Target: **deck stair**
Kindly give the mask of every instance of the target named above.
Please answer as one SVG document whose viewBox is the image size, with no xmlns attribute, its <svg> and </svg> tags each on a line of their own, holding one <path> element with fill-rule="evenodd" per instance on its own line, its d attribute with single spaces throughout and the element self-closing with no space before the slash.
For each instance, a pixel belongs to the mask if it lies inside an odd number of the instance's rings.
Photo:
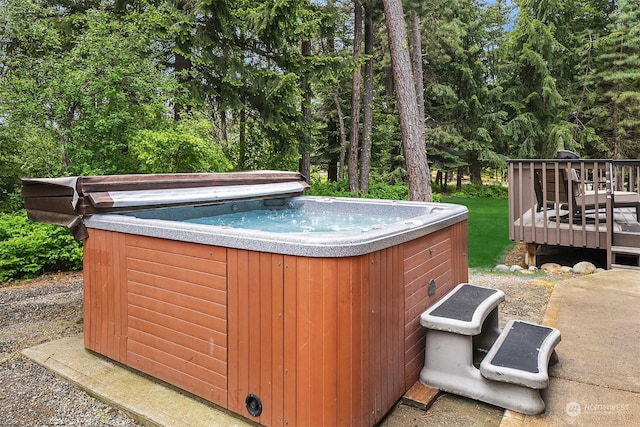
<svg viewBox="0 0 640 427">
<path fill-rule="evenodd" d="M 420 375 L 420 381 L 426 385 L 529 415 L 543 413 L 546 407 L 539 392 L 549 386 L 548 367 L 556 346 L 561 340 L 560 332 L 553 328 L 519 320 L 510 320 L 502 331 L 498 325 L 498 306 L 504 299 L 504 293 L 500 290 L 462 283 L 421 315 L 421 324 L 427 329 L 425 363 Z"/>
<path fill-rule="evenodd" d="M 640 248 L 627 246 L 611 246 L 612 260 L 611 269 L 627 269 L 640 271 Z"/>
</svg>

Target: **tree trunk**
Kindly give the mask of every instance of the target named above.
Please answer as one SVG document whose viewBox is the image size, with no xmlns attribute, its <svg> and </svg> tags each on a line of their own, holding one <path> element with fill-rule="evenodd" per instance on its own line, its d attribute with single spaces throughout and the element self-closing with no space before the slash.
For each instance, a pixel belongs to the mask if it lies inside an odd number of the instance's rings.
<svg viewBox="0 0 640 427">
<path fill-rule="evenodd" d="M 387 105 L 391 104 L 393 97 L 394 91 L 393 78 L 393 74 L 392 67 L 388 66 L 384 66 L 385 84 L 385 98 Z"/>
<path fill-rule="evenodd" d="M 181 54 L 176 52 L 174 55 L 174 71 L 177 76 L 177 81 L 182 86 L 188 86 L 191 82 L 191 77 L 188 77 L 188 73 L 186 72 L 192 68 L 192 63 L 190 59 L 185 57 Z M 173 114 L 174 116 L 174 121 L 179 121 L 182 117 L 183 112 L 189 113 L 191 108 L 175 102 Z M 180 48 L 185 50 L 185 46 L 181 45 Z"/>
<path fill-rule="evenodd" d="M 369 192 L 369 181 L 371 162 L 372 134 L 373 112 L 373 61 L 372 57 L 374 40 L 373 13 L 371 6 L 365 6 L 364 41 L 364 49 L 365 53 L 368 57 L 364 67 L 363 124 L 362 147 L 361 153 L 360 176 L 360 191 L 365 194 Z"/>
<path fill-rule="evenodd" d="M 401 0 L 383 0 L 393 72 L 394 82 L 399 114 L 399 119 L 409 183 L 409 199 L 416 201 L 432 201 L 430 174 L 426 156 L 423 121 L 419 117 L 415 87 L 407 44 L 407 37 Z"/>
<path fill-rule="evenodd" d="M 361 55 L 362 37 L 363 8 L 360 0 L 354 0 L 354 35 L 353 60 L 355 65 L 352 80 L 352 98 L 351 121 L 348 167 L 348 172 L 349 190 L 355 193 L 359 192 L 358 168 L 359 136 L 360 105 L 361 101 L 361 69 L 359 65 Z"/>
<path fill-rule="evenodd" d="M 227 113 L 225 109 L 224 108 L 220 108 L 220 122 L 221 136 L 221 140 L 225 142 L 225 145 L 228 140 L 227 119 Z"/>
<path fill-rule="evenodd" d="M 482 166 L 480 162 L 476 160 L 475 161 L 471 161 L 469 166 L 470 176 L 470 181 L 472 184 L 481 185 L 482 183 Z M 477 154 L 473 157 L 477 158 Z"/>
<path fill-rule="evenodd" d="M 192 82 L 192 77 L 190 77 L 188 72 L 192 67 L 192 63 L 190 58 L 187 57 L 182 53 L 190 51 L 190 47 L 184 42 L 180 40 L 176 40 L 176 50 L 174 53 L 174 61 L 173 66 L 175 75 L 180 86 L 186 87 L 191 93 L 192 89 L 190 86 Z M 173 107 L 173 111 L 174 121 L 179 121 L 182 117 L 183 112 L 190 113 L 190 107 L 177 103 Z M 179 0 L 176 5 L 177 10 L 181 13 L 186 13 L 187 3 L 185 0 Z"/>
<path fill-rule="evenodd" d="M 344 121 L 344 117 L 339 100 L 338 96 L 337 87 L 333 95 L 338 117 L 340 134 L 340 150 L 338 170 L 338 179 L 340 180 L 344 179 L 344 169 L 346 153 L 346 133 Z"/>
<path fill-rule="evenodd" d="M 299 151 L 301 155 L 299 166 L 299 172 L 306 178 L 307 182 L 310 182 L 311 165 L 310 156 L 310 143 L 309 138 L 304 138 L 306 139 L 299 144 Z M 310 123 L 312 119 L 311 108 L 310 110 L 311 98 L 311 90 L 307 76 L 304 83 L 304 98 L 302 104 L 302 113 L 306 123 Z M 311 56 L 311 41 L 302 41 L 301 50 L 303 56 Z"/>
<path fill-rule="evenodd" d="M 238 165 L 237 169 L 241 171 L 245 169 L 246 150 L 246 108 L 243 107 L 240 111 L 239 124 L 239 146 Z"/>
<path fill-rule="evenodd" d="M 339 141 L 337 124 L 333 117 L 330 115 L 327 125 L 327 131 L 326 133 L 327 137 L 328 157 L 327 178 L 329 182 L 336 182 L 338 179 L 338 170 L 339 158 L 337 149 L 339 146 Z"/>
<path fill-rule="evenodd" d="M 412 57 L 412 66 L 418 111 L 419 116 L 422 121 L 424 127 L 425 112 L 424 99 L 424 87 L 423 74 L 422 53 L 422 49 L 420 27 L 420 18 L 415 12 L 411 12 L 411 19 L 412 45 L 411 59 Z"/>
</svg>

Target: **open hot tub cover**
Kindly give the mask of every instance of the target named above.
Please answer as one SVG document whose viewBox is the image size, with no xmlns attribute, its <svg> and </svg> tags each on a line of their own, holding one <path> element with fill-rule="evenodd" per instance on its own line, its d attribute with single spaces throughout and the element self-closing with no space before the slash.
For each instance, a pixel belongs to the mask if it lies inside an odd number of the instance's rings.
<svg viewBox="0 0 640 427">
<path fill-rule="evenodd" d="M 178 174 L 118 175 L 79 177 L 42 178 L 22 178 L 22 190 L 29 219 L 36 221 L 66 226 L 72 231 L 76 239 L 83 240 L 88 237 L 82 218 L 88 215 L 119 211 L 145 209 L 181 205 L 189 205 L 261 198 L 286 197 L 300 195 L 309 187 L 304 177 L 296 172 L 270 171 L 251 171 L 247 172 Z"/>
</svg>

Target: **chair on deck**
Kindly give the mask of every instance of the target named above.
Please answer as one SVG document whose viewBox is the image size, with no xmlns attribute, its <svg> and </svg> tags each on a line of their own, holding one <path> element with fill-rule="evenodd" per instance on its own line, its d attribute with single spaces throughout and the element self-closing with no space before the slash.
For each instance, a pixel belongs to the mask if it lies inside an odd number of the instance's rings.
<svg viewBox="0 0 640 427">
<path fill-rule="evenodd" d="M 554 169 L 546 169 L 546 209 L 553 209 L 559 203 L 561 209 L 570 211 L 563 218 L 573 217 L 575 219 L 581 219 L 583 211 L 598 211 L 606 206 L 607 193 L 605 189 L 600 188 L 599 183 L 586 181 L 580 177 L 580 170 L 572 167 L 570 168 L 560 167 L 559 174 L 562 181 L 556 190 L 556 174 Z M 612 188 L 611 197 L 612 208 L 634 207 L 636 211 L 636 220 L 640 223 L 640 194 L 636 192 L 624 191 L 616 191 Z M 543 209 L 544 205 L 542 171 L 537 170 L 535 174 L 534 186 L 538 203 L 537 209 L 538 213 Z M 558 158 L 562 160 L 573 159 L 580 159 L 575 153 L 563 150 L 558 153 Z M 572 198 L 568 200 L 571 192 Z M 592 189 L 587 189 L 588 185 Z"/>
</svg>

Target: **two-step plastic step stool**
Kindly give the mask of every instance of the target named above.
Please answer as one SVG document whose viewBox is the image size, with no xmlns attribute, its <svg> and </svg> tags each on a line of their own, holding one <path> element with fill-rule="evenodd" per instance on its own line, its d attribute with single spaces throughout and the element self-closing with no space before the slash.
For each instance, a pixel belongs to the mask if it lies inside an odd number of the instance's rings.
<svg viewBox="0 0 640 427">
<path fill-rule="evenodd" d="M 544 413 L 545 405 L 539 391 L 549 386 L 548 368 L 550 359 L 561 338 L 560 332 L 553 328 L 519 320 L 510 320 L 502 331 L 498 324 L 498 306 L 504 299 L 504 293 L 499 290 L 462 283 L 421 315 L 421 324 L 427 329 L 425 363 L 420 375 L 420 381 L 426 385 L 529 415 Z M 479 364 L 473 361 L 484 356 Z"/>
</svg>

